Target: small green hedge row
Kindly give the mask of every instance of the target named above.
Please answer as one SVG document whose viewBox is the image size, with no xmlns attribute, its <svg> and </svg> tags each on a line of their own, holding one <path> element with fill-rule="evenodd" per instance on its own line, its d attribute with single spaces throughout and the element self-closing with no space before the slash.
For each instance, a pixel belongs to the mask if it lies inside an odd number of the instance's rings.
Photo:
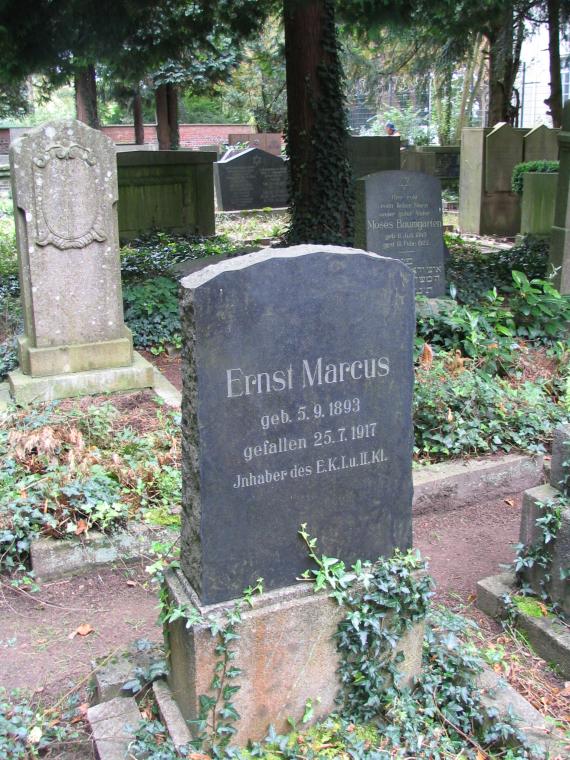
<svg viewBox="0 0 570 760">
<path fill-rule="evenodd" d="M 559 169 L 559 161 L 555 161 L 539 160 L 520 163 L 515 166 L 512 175 L 512 191 L 522 196 L 523 190 L 523 178 L 525 173 L 558 173 Z"/>
</svg>

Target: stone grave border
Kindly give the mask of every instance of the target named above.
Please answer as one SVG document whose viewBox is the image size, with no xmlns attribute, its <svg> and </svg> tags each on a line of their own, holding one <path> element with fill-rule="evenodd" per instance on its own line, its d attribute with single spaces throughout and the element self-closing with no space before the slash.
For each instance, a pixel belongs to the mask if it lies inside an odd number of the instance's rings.
<svg viewBox="0 0 570 760">
<path fill-rule="evenodd" d="M 545 504 L 562 495 L 561 487 L 569 473 L 565 459 L 567 455 L 566 446 L 570 433 L 570 425 L 561 425 L 555 431 L 550 465 L 549 480 L 547 484 L 524 490 L 519 543 L 527 547 L 540 545 L 540 530 L 537 520 L 542 513 L 537 505 Z M 570 680 L 570 627 L 550 612 L 542 617 L 534 617 L 517 608 L 513 626 L 523 631 L 535 651 L 547 662 L 555 662 L 562 676 Z M 568 592 L 563 581 L 558 580 L 559 571 L 566 568 L 570 523 L 570 510 L 563 507 L 559 529 L 548 544 L 548 554 L 551 564 L 547 566 L 537 565 L 521 569 L 520 574 L 523 581 L 531 586 L 535 594 L 531 599 L 537 599 L 545 584 L 550 599 L 558 604 L 563 612 L 567 614 L 569 609 Z M 482 579 L 477 583 L 477 607 L 491 617 L 499 620 L 508 618 L 512 609 L 509 597 L 518 590 L 516 573 L 509 571 Z"/>
<path fill-rule="evenodd" d="M 413 471 L 414 494 L 413 517 L 437 512 L 458 510 L 483 499 L 494 499 L 533 487 L 543 482 L 543 456 L 512 454 L 503 456 L 428 465 Z M 82 537 L 59 540 L 48 537 L 34 540 L 31 545 L 32 569 L 39 581 L 50 581 L 64 576 L 83 574 L 96 567 L 138 561 L 147 554 L 152 540 L 162 539 L 175 541 L 179 533 L 174 536 L 166 530 L 158 531 L 150 526 L 136 525 L 108 536 L 92 530 L 87 538 Z"/>
<path fill-rule="evenodd" d="M 150 660 L 162 659 L 164 653 L 158 645 L 147 652 L 134 653 L 134 647 L 117 656 L 93 662 L 94 703 L 88 710 L 87 717 L 91 728 L 92 742 L 100 760 L 114 760 L 125 757 L 133 738 L 132 727 L 137 725 L 142 716 L 136 701 L 129 691 L 122 689 L 123 685 L 134 676 L 137 666 L 146 666 Z M 541 757 L 550 752 L 553 756 L 562 751 L 566 744 L 561 732 L 555 728 L 519 693 L 505 680 L 486 665 L 478 678 L 483 704 L 489 710 L 497 710 L 497 715 L 506 720 L 515 714 L 529 743 L 543 752 L 532 757 Z M 168 684 L 163 678 L 152 683 L 153 698 L 156 702 L 161 720 L 173 744 L 178 748 L 189 744 L 193 737 Z M 181 757 L 186 756 L 179 751 Z"/>
</svg>

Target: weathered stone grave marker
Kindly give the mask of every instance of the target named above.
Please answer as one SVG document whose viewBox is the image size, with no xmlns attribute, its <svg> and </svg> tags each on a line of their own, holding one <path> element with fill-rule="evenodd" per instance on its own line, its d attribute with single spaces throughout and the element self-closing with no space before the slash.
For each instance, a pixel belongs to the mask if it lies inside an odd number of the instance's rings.
<svg viewBox="0 0 570 760">
<path fill-rule="evenodd" d="M 349 135 L 347 144 L 349 159 L 352 169 L 353 177 L 357 179 L 370 173 L 388 170 L 400 170 L 400 138 L 396 136 L 361 136 Z"/>
<path fill-rule="evenodd" d="M 229 145 L 234 145 L 243 143 L 247 143 L 249 147 L 257 147 L 264 151 L 280 157 L 281 153 L 282 137 L 281 133 L 231 133 L 227 136 Z"/>
<path fill-rule="evenodd" d="M 552 230 L 550 253 L 550 266 L 556 272 L 554 283 L 562 294 L 570 294 L 570 101 L 565 104 L 563 115 L 563 127 L 559 134 L 560 156 L 560 161 L 554 222 Z"/>
<path fill-rule="evenodd" d="M 432 298 L 445 296 L 444 250 L 442 218 L 441 185 L 437 178 L 417 172 L 399 171 L 387 171 L 369 175 L 356 182 L 356 195 L 355 240 L 357 245 L 365 249 L 402 260 L 414 271 L 416 292 Z"/>
<path fill-rule="evenodd" d="M 524 136 L 524 161 L 553 160 L 557 160 L 559 154 L 558 139 L 559 129 L 550 128 L 544 125 L 540 125 L 527 132 Z"/>
<path fill-rule="evenodd" d="M 321 716 L 335 707 L 337 657 L 333 638 L 340 610 L 330 599 L 295 581 L 308 565 L 306 549 L 297 532 L 304 522 L 324 553 L 350 562 L 390 555 L 395 547 L 411 546 L 413 337 L 415 328 L 413 274 L 402 262 L 359 250 L 329 246 L 299 246 L 250 254 L 202 269 L 182 280 L 183 358 L 183 513 L 181 572 L 169 573 L 166 584 L 173 605 L 196 605 L 204 615 L 218 610 L 261 576 L 268 591 L 243 622 L 237 663 L 245 672 L 236 707 L 241 715 L 238 740 L 263 736 L 270 722 L 284 729 L 287 716 L 301 717 L 307 698 L 317 694 L 323 699 L 316 711 Z M 210 634 L 201 627 L 186 628 L 183 622 L 170 625 L 171 669 L 169 684 L 187 720 L 196 716 L 199 694 L 207 689 L 214 658 Z M 419 661 L 410 654 L 405 664 L 409 672 Z"/>
<path fill-rule="evenodd" d="M 153 385 L 153 367 L 133 352 L 131 334 L 123 320 L 117 216 L 117 179 L 115 149 L 112 141 L 100 132 L 74 120 L 45 124 L 12 143 L 10 150 L 10 162 L 15 213 L 25 334 L 19 340 L 20 368 L 9 375 L 12 394 L 19 403 L 86 394 L 148 387 Z"/>
<path fill-rule="evenodd" d="M 251 148 L 236 154 L 231 154 L 214 164 L 214 173 L 217 205 L 220 210 L 243 210 L 268 207 L 277 208 L 286 206 L 288 201 L 287 180 L 287 164 L 283 159 L 257 148 Z"/>
</svg>

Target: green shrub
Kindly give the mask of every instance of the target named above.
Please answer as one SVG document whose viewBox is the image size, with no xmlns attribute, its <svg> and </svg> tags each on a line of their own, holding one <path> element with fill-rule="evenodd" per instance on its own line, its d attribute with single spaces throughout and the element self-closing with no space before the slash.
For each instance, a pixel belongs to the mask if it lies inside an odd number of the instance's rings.
<svg viewBox="0 0 570 760">
<path fill-rule="evenodd" d="M 6 760 L 31 760 L 45 756 L 48 751 L 50 757 L 56 757 L 50 751 L 58 752 L 57 756 L 61 756 L 58 750 L 64 751 L 65 745 L 77 743 L 78 733 L 70 724 L 58 719 L 54 721 L 54 713 L 32 703 L 19 692 L 8 693 L 4 688 L 0 687 L 0 757 Z M 74 712 L 66 713 L 64 717 L 70 718 Z"/>
<path fill-rule="evenodd" d="M 216 255 L 237 255 L 241 246 L 232 242 L 224 236 L 205 238 L 177 235 L 157 232 L 128 242 L 121 250 L 121 265 L 122 279 L 124 283 L 136 283 L 151 277 L 162 276 L 174 276 L 173 265 L 184 261 Z"/>
<path fill-rule="evenodd" d="M 570 296 L 563 296 L 548 282 L 536 278 L 531 280 L 522 272 L 516 270 L 511 273 L 515 285 L 510 289 L 512 294 L 509 300 L 509 306 L 512 312 L 518 335 L 540 343 L 567 339 L 570 331 Z"/>
<path fill-rule="evenodd" d="M 504 292 L 512 287 L 512 270 L 523 272 L 530 280 L 537 278 L 545 279 L 547 275 L 549 250 L 549 242 L 541 238 L 527 236 L 518 244 L 507 250 L 483 252 L 476 246 L 465 242 L 460 237 L 453 235 L 446 235 L 446 241 L 450 254 L 446 272 L 447 280 L 458 301 L 468 304 L 473 304 L 481 300 L 486 292 L 496 288 L 498 292 Z"/>
<path fill-rule="evenodd" d="M 124 288 L 123 294 L 125 310 L 125 320 L 133 333 L 133 339 L 135 346 L 152 350 L 155 354 L 165 350 L 166 345 L 181 346 L 181 332 L 179 310 L 178 284 L 175 280 L 160 276 L 135 285 L 129 285 Z"/>
<path fill-rule="evenodd" d="M 417 370 L 414 399 L 415 453 L 418 458 L 433 461 L 441 461 L 449 458 L 514 450 L 544 451 L 556 424 L 565 420 L 565 410 L 552 399 L 550 382 L 545 381 L 527 382 L 514 387 L 507 380 L 477 369 L 464 369 L 455 374 L 450 369 L 450 357 L 437 357 L 429 370 Z"/>
<path fill-rule="evenodd" d="M 555 161 L 539 160 L 520 163 L 515 166 L 512 175 L 512 191 L 522 196 L 523 190 L 523 178 L 525 173 L 558 173 L 559 169 L 559 161 Z"/>
<path fill-rule="evenodd" d="M 0 381 L 4 380 L 7 375 L 10 372 L 18 366 L 18 358 L 17 347 L 15 338 L 10 338 L 0 343 Z"/>
<path fill-rule="evenodd" d="M 480 367 L 490 372 L 511 365 L 516 358 L 520 338 L 538 344 L 551 345 L 560 342 L 568 344 L 570 317 L 570 297 L 561 295 L 549 282 L 538 279 L 529 280 L 524 273 L 515 270 L 511 274 L 512 285 L 506 289 L 509 297 L 499 295 L 496 288 L 486 293 L 484 301 L 470 305 L 460 304 L 454 301 L 442 304 L 438 312 L 427 316 L 419 315 L 417 323 L 417 335 L 432 346 L 447 351 L 460 351 L 463 356 L 476 359 Z"/>
</svg>

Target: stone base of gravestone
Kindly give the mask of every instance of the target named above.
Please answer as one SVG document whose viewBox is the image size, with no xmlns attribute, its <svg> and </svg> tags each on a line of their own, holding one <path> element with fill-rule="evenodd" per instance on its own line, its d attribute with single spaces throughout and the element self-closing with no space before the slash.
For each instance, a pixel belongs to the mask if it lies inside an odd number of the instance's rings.
<svg viewBox="0 0 570 760">
<path fill-rule="evenodd" d="M 32 346 L 28 337 L 24 335 L 18 337 L 18 346 L 19 366 L 24 373 L 33 377 L 44 377 L 61 374 L 127 366 L 131 364 L 133 356 L 132 339 L 131 331 L 124 327 L 124 337 L 115 339 L 78 344 L 45 346 Z"/>
<path fill-rule="evenodd" d="M 234 648 L 237 655 L 231 664 L 243 672 L 231 685 L 241 686 L 232 701 L 240 717 L 232 743 L 243 746 L 249 740 L 261 740 L 266 736 L 269 725 L 273 725 L 279 734 L 290 730 L 289 720 L 301 722 L 309 698 L 313 702 L 314 720 L 322 719 L 336 708 L 335 698 L 340 686 L 337 673 L 339 662 L 334 636 L 343 614 L 342 608 L 325 593 L 314 593 L 311 584 L 299 584 L 263 594 L 254 600 L 254 607 L 243 612 L 238 632 L 240 637 Z M 187 628 L 183 618 L 166 627 L 169 652 L 169 686 L 185 719 L 189 722 L 198 718 L 201 695 L 208 694 L 218 656 L 214 653 L 217 642 L 207 625 Z M 232 602 L 201 606 L 196 595 L 182 574 L 170 571 L 166 576 L 166 587 L 170 604 L 197 608 L 203 617 L 217 616 L 233 606 Z M 417 624 L 401 641 L 397 651 L 405 655 L 398 667 L 402 683 L 409 684 L 420 673 L 424 630 L 423 624 Z"/>
<path fill-rule="evenodd" d="M 89 370 L 77 372 L 72 371 L 40 377 L 24 374 L 20 368 L 8 374 L 10 393 L 16 404 L 21 405 L 39 402 L 49 402 L 60 399 L 89 395 L 140 390 L 154 386 L 154 368 L 150 363 L 136 352 L 132 354 L 132 362 L 125 366 Z M 74 346 L 66 347 L 73 352 Z"/>
</svg>

